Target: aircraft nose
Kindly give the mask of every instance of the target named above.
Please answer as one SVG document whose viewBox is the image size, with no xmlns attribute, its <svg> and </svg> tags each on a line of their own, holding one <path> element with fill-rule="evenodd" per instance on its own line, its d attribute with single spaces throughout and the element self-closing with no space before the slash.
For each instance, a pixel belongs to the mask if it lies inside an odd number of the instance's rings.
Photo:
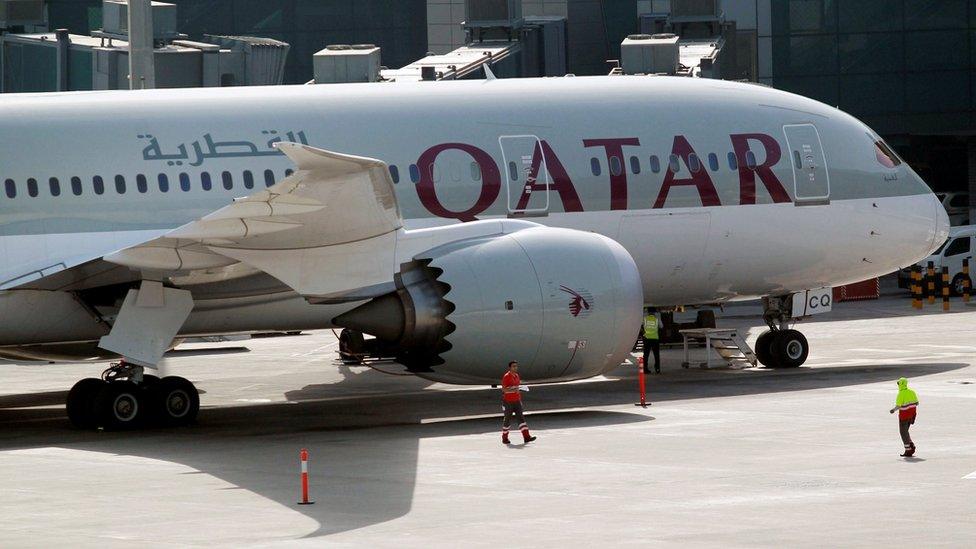
<svg viewBox="0 0 976 549">
<path fill-rule="evenodd" d="M 935 222 L 935 228 L 933 238 L 931 245 L 932 251 L 938 248 L 948 238 L 950 229 L 950 221 L 947 212 L 938 197 L 932 194 L 931 198 L 935 212 L 934 218 Z"/>
</svg>

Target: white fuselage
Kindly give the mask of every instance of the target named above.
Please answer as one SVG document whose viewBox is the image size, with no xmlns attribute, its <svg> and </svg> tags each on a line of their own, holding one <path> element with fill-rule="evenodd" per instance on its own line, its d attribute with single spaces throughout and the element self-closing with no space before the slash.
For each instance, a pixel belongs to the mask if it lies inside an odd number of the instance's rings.
<svg viewBox="0 0 976 549">
<path fill-rule="evenodd" d="M 597 232 L 617 240 L 632 254 L 640 270 L 646 303 L 663 306 L 726 302 L 849 283 L 890 272 L 930 254 L 945 238 L 949 225 L 940 203 L 907 164 L 890 166 L 879 160 L 876 134 L 846 113 L 804 98 L 754 85 L 660 77 L 606 77 L 499 81 L 110 92 L 6 96 L 0 112 L 0 291 L 0 346 L 97 339 L 101 327 L 76 323 L 45 324 L 47 300 L 58 300 L 55 310 L 70 309 L 69 298 L 33 295 L 62 288 L 42 285 L 45 277 L 161 235 L 285 177 L 292 164 L 270 146 L 277 141 L 301 141 L 319 148 L 384 160 L 394 172 L 398 201 L 409 229 L 498 217 L 524 217 L 539 224 Z M 182 273 L 181 284 L 194 292 L 196 306 L 182 332 L 188 334 L 329 327 L 331 318 L 350 306 L 310 305 L 271 278 L 242 269 L 237 278 L 214 277 L 205 272 Z M 37 311 L 22 311 L 28 302 L 40 306 Z"/>
</svg>

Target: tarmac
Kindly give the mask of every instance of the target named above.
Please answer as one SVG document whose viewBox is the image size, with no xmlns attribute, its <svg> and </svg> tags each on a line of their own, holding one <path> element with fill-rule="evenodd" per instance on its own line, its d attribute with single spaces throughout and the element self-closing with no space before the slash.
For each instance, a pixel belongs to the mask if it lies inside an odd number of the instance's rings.
<svg viewBox="0 0 976 549">
<path fill-rule="evenodd" d="M 933 305 L 918 313 L 901 293 L 873 301 L 835 304 L 835 312 L 798 324 L 813 347 L 807 364 L 796 370 L 681 368 L 681 350 L 665 350 L 662 375 L 647 378 L 652 407 L 638 408 L 636 367 L 627 364 L 605 376 L 574 383 L 536 386 L 524 395 L 528 423 L 540 440 L 526 446 L 500 444 L 500 391 L 486 387 L 456 387 L 335 363 L 336 340 L 331 331 L 234 342 L 184 344 L 166 358 L 162 373 L 191 378 L 202 391 L 199 422 L 191 427 L 130 432 L 90 432 L 71 429 L 62 406 L 68 389 L 79 378 L 98 375 L 104 365 L 0 365 L 0 546 L 154 546 L 327 545 L 331 547 L 471 547 L 682 546 L 687 547 L 972 546 L 976 533 L 976 311 L 955 301 L 950 314 Z M 922 401 L 913 433 L 919 451 L 915 459 L 902 459 L 896 418 L 889 415 L 899 377 L 906 376 Z M 747 330 L 751 344 L 763 329 L 751 306 L 727 308 L 718 324 Z M 312 505 L 299 506 L 299 452 L 309 449 Z"/>
</svg>

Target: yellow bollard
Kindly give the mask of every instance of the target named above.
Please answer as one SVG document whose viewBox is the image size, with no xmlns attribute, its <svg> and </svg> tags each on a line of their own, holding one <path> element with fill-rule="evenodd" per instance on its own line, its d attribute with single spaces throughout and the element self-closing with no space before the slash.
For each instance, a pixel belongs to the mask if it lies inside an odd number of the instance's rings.
<svg viewBox="0 0 976 549">
<path fill-rule="evenodd" d="M 943 311 L 950 311 L 950 286 L 949 275 L 947 266 L 943 266 L 941 274 L 942 289 Z"/>
<path fill-rule="evenodd" d="M 927 266 L 926 273 L 926 292 L 928 304 L 931 305 L 935 303 L 935 277 L 934 262 L 929 261 Z"/>
</svg>

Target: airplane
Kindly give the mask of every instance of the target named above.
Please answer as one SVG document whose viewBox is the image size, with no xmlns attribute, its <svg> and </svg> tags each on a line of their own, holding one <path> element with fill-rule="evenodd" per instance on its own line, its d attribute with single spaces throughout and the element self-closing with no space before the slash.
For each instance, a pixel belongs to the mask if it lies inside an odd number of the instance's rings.
<svg viewBox="0 0 976 549">
<path fill-rule="evenodd" d="M 462 384 L 494 384 L 508 360 L 518 360 L 526 383 L 549 383 L 593 377 L 620 365 L 630 353 L 646 305 L 661 309 L 762 299 L 767 330 L 758 339 L 755 352 L 767 367 L 797 367 L 808 357 L 809 343 L 791 322 L 803 314 L 793 302 L 837 286 L 889 273 L 929 255 L 945 241 L 950 226 L 945 210 L 922 179 L 869 127 L 839 109 L 757 84 L 655 76 L 614 76 L 337 85 L 107 91 L 5 95 L 0 114 L 0 356 L 12 360 L 121 360 L 101 377 L 81 380 L 68 392 L 67 415 L 79 427 L 123 428 L 149 424 L 184 425 L 199 411 L 199 393 L 189 380 L 148 374 L 181 338 L 219 334 L 342 328 L 343 346 L 362 346 L 363 333 L 374 336 L 373 358 L 393 361 L 428 381 Z"/>
</svg>

